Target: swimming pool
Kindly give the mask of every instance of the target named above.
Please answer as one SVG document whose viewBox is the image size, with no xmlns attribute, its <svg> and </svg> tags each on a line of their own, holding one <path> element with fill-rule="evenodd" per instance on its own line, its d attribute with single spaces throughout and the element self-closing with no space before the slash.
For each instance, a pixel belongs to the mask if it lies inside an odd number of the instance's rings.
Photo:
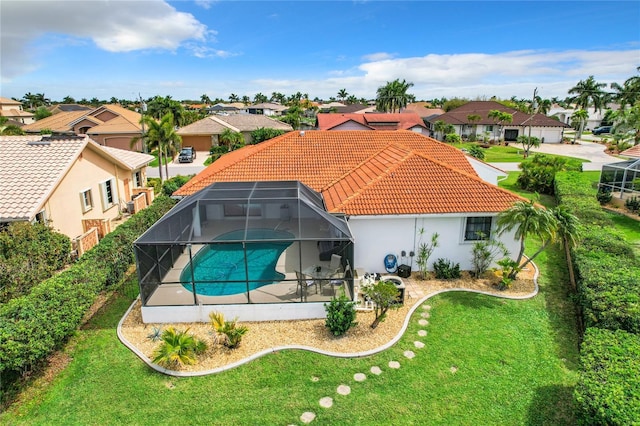
<svg viewBox="0 0 640 426">
<path fill-rule="evenodd" d="M 262 286 L 283 280 L 285 275 L 275 270 L 276 264 L 280 256 L 292 243 L 294 239 L 294 235 L 288 232 L 269 229 L 249 229 L 246 239 L 267 241 L 246 242 L 246 261 L 242 242 L 234 242 L 244 237 L 244 230 L 231 231 L 216 238 L 216 241 L 234 241 L 230 243 L 208 245 L 197 253 L 192 262 L 197 294 L 213 296 L 232 295 L 247 292 L 247 265 L 249 290 L 253 290 Z M 179 280 L 187 290 L 192 291 L 192 270 L 191 265 L 183 269 Z"/>
</svg>

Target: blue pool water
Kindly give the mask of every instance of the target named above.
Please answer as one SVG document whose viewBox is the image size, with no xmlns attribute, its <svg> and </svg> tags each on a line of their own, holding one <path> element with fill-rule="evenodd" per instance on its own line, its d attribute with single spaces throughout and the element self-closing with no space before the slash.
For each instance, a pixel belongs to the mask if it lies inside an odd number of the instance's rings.
<svg viewBox="0 0 640 426">
<path fill-rule="evenodd" d="M 280 256 L 293 241 L 294 235 L 288 232 L 269 229 L 252 229 L 248 231 L 247 239 L 288 240 L 290 241 L 263 241 L 246 243 L 246 264 L 244 257 L 245 253 L 242 243 L 238 242 L 210 245 L 199 251 L 193 259 L 193 273 L 196 284 L 196 293 L 203 295 L 217 296 L 243 293 L 247 291 L 247 268 L 248 264 L 249 289 L 253 290 L 262 286 L 283 280 L 285 276 L 275 270 L 276 264 Z M 187 266 L 181 273 L 181 281 L 187 290 L 192 291 L 191 278 L 191 266 Z M 215 240 L 220 241 L 242 239 L 245 230 L 237 230 L 220 236 Z"/>
</svg>

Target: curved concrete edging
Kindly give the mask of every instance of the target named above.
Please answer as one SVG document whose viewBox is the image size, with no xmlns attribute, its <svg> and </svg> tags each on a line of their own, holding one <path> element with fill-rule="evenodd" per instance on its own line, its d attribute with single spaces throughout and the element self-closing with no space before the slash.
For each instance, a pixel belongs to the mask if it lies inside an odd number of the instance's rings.
<svg viewBox="0 0 640 426">
<path fill-rule="evenodd" d="M 389 348 L 399 341 L 408 327 L 411 318 L 416 309 L 431 297 L 448 292 L 464 292 L 475 293 L 500 298 L 516 300 L 522 300 L 534 297 L 538 294 L 539 290 L 537 279 L 539 275 L 539 271 L 536 265 L 532 262 L 534 269 L 534 290 L 531 294 L 520 296 L 516 296 L 500 295 L 484 291 L 460 288 L 444 289 L 436 291 L 425 296 L 417 302 L 414 305 L 408 312 L 401 328 L 397 335 L 387 343 L 376 348 L 367 351 L 351 353 L 342 353 L 326 351 L 313 347 L 301 345 L 289 345 L 272 347 L 256 353 L 239 361 L 220 367 L 208 370 L 195 372 L 185 372 L 170 370 L 162 367 L 154 363 L 136 347 L 125 338 L 121 329 L 123 323 L 135 305 L 138 299 L 134 300 L 119 322 L 117 328 L 117 335 L 120 341 L 140 358 L 144 362 L 151 368 L 163 374 L 180 377 L 193 377 L 214 374 L 232 369 L 271 353 L 289 349 L 304 350 L 328 356 L 343 358 L 355 358 L 369 356 L 383 351 Z"/>
</svg>

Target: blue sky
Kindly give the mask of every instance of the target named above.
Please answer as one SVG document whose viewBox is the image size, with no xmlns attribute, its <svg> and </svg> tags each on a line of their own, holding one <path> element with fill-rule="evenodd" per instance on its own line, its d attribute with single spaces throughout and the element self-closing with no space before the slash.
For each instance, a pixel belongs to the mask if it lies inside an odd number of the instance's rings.
<svg viewBox="0 0 640 426">
<path fill-rule="evenodd" d="M 1 0 L 0 5 L 1 57 L 1 96 L 21 98 L 26 92 L 43 93 L 54 101 L 69 95 L 75 98 L 132 98 L 170 95 L 175 99 L 199 99 L 202 94 L 227 99 L 231 92 L 239 96 L 281 92 L 288 95 L 299 91 L 313 97 L 328 99 L 342 89 L 358 97 L 374 98 L 377 88 L 399 77 L 415 84 L 409 91 L 419 99 L 461 96 L 471 98 L 496 96 L 530 98 L 535 87 L 541 97 L 566 97 L 568 89 L 593 74 L 598 82 L 620 82 L 636 74 L 640 61 L 640 2 L 604 1 L 471 1 L 300 1 L 294 2 L 264 1 L 58 0 Z"/>
</svg>

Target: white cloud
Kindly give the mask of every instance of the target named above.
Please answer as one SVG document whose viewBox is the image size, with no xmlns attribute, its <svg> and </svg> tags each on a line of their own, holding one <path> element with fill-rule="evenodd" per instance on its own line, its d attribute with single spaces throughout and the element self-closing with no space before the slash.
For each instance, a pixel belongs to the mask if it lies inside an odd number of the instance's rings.
<svg viewBox="0 0 640 426">
<path fill-rule="evenodd" d="M 395 55 L 388 53 L 384 52 L 380 52 L 378 53 L 374 53 L 362 56 L 365 61 L 375 62 L 378 61 L 382 61 L 392 59 Z"/>
<path fill-rule="evenodd" d="M 159 0 L 133 1 L 27 1 L 5 0 L 1 2 L 2 70 L 3 81 L 32 70 L 35 66 L 36 55 L 33 51 L 34 42 L 40 37 L 47 34 L 63 34 L 72 38 L 92 40 L 99 48 L 111 52 L 127 52 L 135 50 L 152 49 L 175 50 L 186 41 L 193 40 L 204 43 L 215 33 L 210 31 L 191 14 L 178 11 L 166 2 Z"/>
<path fill-rule="evenodd" d="M 211 8 L 211 6 L 217 2 L 217 0 L 195 0 L 195 4 L 207 10 Z"/>
</svg>

